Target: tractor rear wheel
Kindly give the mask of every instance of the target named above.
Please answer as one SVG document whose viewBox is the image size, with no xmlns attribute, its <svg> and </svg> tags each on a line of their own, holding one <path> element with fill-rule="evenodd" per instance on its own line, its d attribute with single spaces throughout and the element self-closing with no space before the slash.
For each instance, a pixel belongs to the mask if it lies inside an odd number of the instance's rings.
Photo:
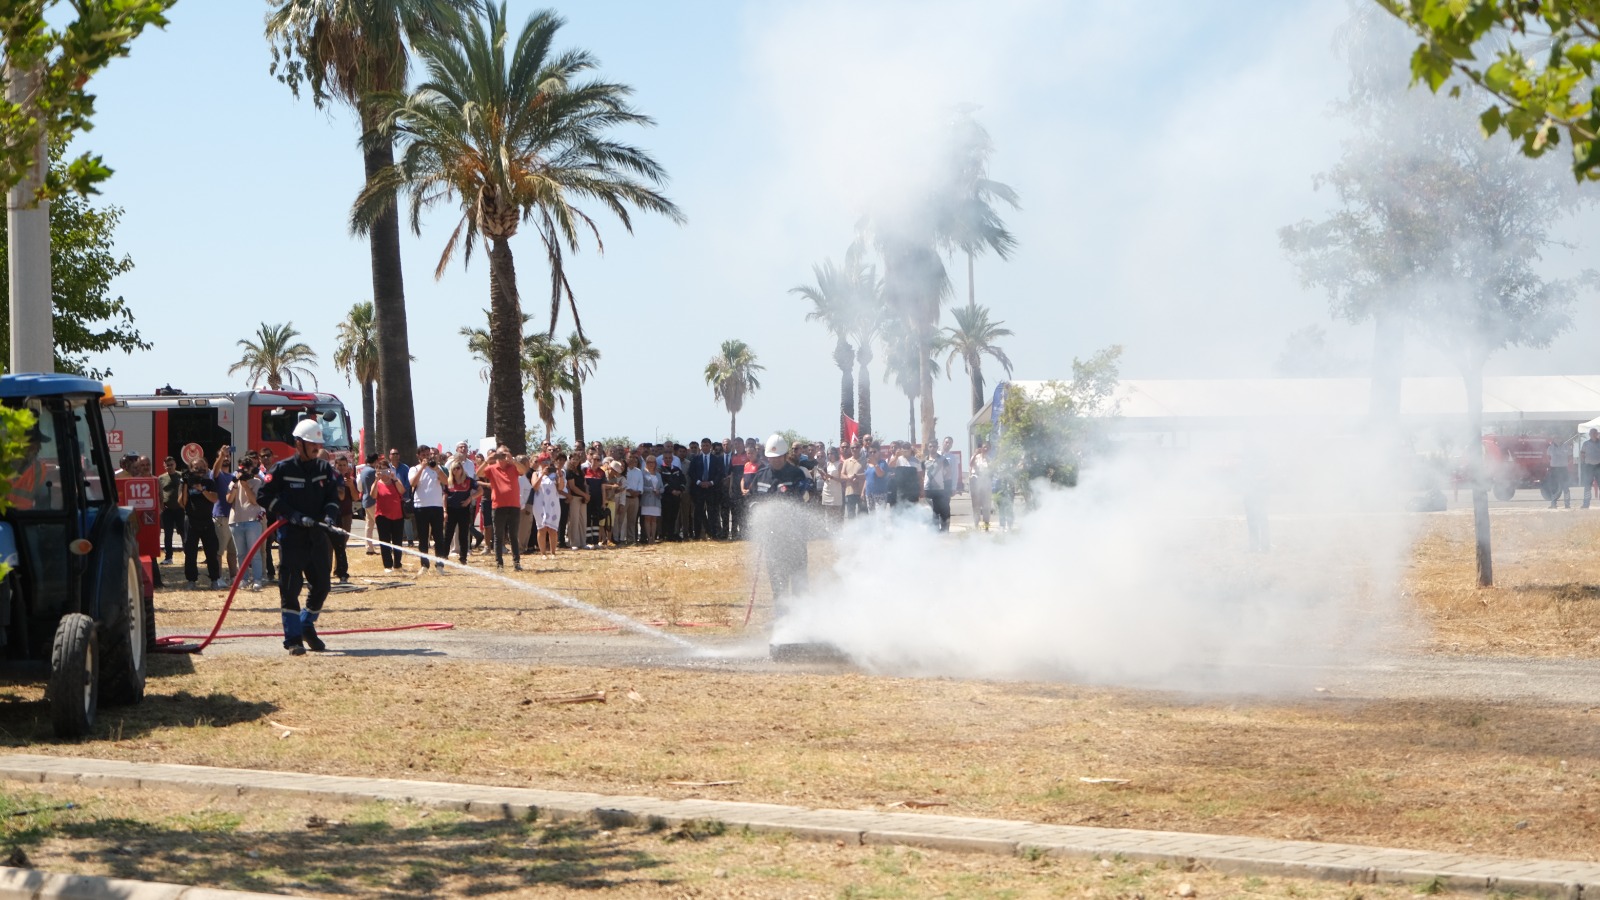
<svg viewBox="0 0 1600 900">
<path fill-rule="evenodd" d="M 85 614 L 75 613 L 63 616 L 55 632 L 52 650 L 49 698 L 54 731 L 58 737 L 71 739 L 85 736 L 92 730 L 98 703 L 98 668 L 99 658 L 96 621 Z"/>
<path fill-rule="evenodd" d="M 109 705 L 137 704 L 142 700 L 145 692 L 148 617 L 146 611 L 140 566 L 137 558 L 129 557 L 126 561 L 127 572 L 124 598 L 113 600 L 109 610 L 102 676 L 104 680 L 102 687 L 105 702 Z"/>
</svg>

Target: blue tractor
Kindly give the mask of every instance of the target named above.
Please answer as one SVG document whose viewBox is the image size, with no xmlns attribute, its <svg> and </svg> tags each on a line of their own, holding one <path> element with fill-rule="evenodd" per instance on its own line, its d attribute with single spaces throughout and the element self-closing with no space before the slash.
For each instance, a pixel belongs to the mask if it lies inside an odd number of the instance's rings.
<svg viewBox="0 0 1600 900">
<path fill-rule="evenodd" d="M 55 733 L 62 738 L 79 738 L 92 731 L 98 704 L 134 704 L 144 698 L 147 653 L 155 646 L 154 608 L 138 553 L 136 525 L 129 509 L 120 509 L 100 406 L 108 394 L 98 380 L 66 374 L 19 374 L 0 376 L 0 404 L 33 412 L 38 423 L 27 435 L 27 452 L 9 492 L 12 505 L 0 518 L 0 556 L 11 568 L 0 585 L 0 659 L 7 667 L 40 674 L 48 663 L 48 703 Z"/>
</svg>

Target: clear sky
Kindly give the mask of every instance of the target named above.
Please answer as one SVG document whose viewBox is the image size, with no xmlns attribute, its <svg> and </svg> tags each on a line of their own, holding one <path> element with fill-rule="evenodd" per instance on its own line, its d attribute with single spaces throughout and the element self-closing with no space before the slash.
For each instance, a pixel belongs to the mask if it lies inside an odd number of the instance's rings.
<svg viewBox="0 0 1600 900">
<path fill-rule="evenodd" d="M 1369 332 L 1329 323 L 1325 297 L 1301 288 L 1277 246 L 1278 227 L 1323 213 L 1331 200 L 1312 181 L 1336 159 L 1347 126 L 1328 112 L 1346 82 L 1333 35 L 1349 13 L 1345 0 L 1130 4 L 1119 0 L 849 0 L 665 3 L 592 0 L 555 6 L 569 21 L 561 42 L 596 53 L 605 76 L 634 86 L 637 106 L 659 126 L 617 136 L 649 148 L 672 175 L 667 191 L 689 216 L 686 226 L 641 216 L 633 235 L 604 217 L 605 255 L 586 245 L 568 274 L 602 362 L 584 392 L 587 436 L 725 435 L 728 418 L 701 378 L 704 365 L 726 338 L 746 340 L 766 365 L 762 389 L 747 400 L 738 428 L 747 435 L 793 427 L 815 437 L 835 435 L 839 382 L 828 337 L 788 288 L 811 280 L 811 264 L 844 254 L 865 199 L 913 165 L 927 124 L 953 103 L 974 102 L 997 147 L 990 175 L 1015 187 L 1024 207 L 1005 216 L 1021 243 L 1012 261 L 978 260 L 977 298 L 1017 333 L 1005 345 L 1020 379 L 1070 377 L 1070 360 L 1122 343 L 1125 377 L 1265 376 L 1291 331 L 1317 322 L 1355 354 L 1364 352 Z M 358 395 L 331 367 L 336 322 L 371 293 L 368 249 L 344 225 L 362 174 L 356 131 L 347 110 L 318 111 L 271 78 L 262 27 L 266 4 L 252 0 L 179 0 L 167 31 L 149 33 L 96 80 L 98 127 L 82 141 L 116 169 L 103 198 L 126 209 L 116 242 L 137 267 L 117 282 L 153 351 L 97 358 L 121 393 L 146 393 L 167 382 L 190 391 L 248 388 L 227 370 L 260 322 L 292 322 L 321 357 L 320 386 L 344 397 L 358 421 Z M 486 389 L 457 329 L 482 324 L 489 276 L 482 256 L 432 277 L 455 211 L 439 208 L 403 244 L 419 436 L 431 444 L 481 436 Z M 1587 303 L 1576 330 L 1547 352 L 1503 355 L 1500 371 L 1593 372 L 1588 346 L 1600 326 Z M 543 321 L 549 278 L 531 234 L 513 239 L 525 308 Z M 960 436 L 968 414 L 967 383 L 960 372 L 938 385 L 939 432 Z M 876 431 L 897 436 L 906 429 L 906 399 L 873 368 Z M 1556 273 L 1580 269 L 1593 250 L 1580 244 L 1550 257 Z M 515 0 L 510 17 L 518 24 L 541 5 Z M 1595 234 L 1590 213 L 1569 230 Z M 560 412 L 557 430 L 571 436 L 570 411 Z M 1414 369 L 1441 365 L 1419 351 Z"/>
</svg>

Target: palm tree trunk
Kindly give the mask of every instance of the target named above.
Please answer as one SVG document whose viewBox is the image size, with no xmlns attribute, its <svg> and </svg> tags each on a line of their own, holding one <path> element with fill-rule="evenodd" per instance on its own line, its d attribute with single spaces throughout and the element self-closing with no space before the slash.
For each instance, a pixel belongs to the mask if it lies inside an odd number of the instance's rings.
<svg viewBox="0 0 1600 900">
<path fill-rule="evenodd" d="M 367 452 L 375 452 L 372 448 L 377 439 L 376 422 L 376 382 L 368 381 L 362 383 L 362 417 L 364 437 L 367 444 Z"/>
<path fill-rule="evenodd" d="M 525 412 L 522 401 L 521 349 L 522 345 L 522 319 L 516 283 L 514 259 L 507 238 L 491 236 L 489 253 L 491 273 L 491 298 L 490 347 L 491 361 L 490 394 L 493 418 L 491 434 L 516 455 L 526 451 Z"/>
<path fill-rule="evenodd" d="M 984 404 L 984 378 L 980 365 L 974 365 L 971 369 L 970 376 L 972 392 L 971 403 L 971 415 L 975 416 L 982 408 Z"/>
<path fill-rule="evenodd" d="M 844 416 L 854 419 L 855 406 L 854 401 L 853 366 L 854 350 L 842 335 L 837 340 L 834 355 L 835 361 L 841 372 L 840 418 L 838 424 L 841 442 L 845 436 Z"/>
<path fill-rule="evenodd" d="M 916 398 L 908 393 L 908 440 L 915 440 L 917 434 L 916 421 Z"/>
<path fill-rule="evenodd" d="M 870 355 L 864 356 L 858 352 L 858 370 L 857 381 L 859 397 L 858 407 L 860 428 L 863 435 L 872 434 L 871 415 L 871 391 L 868 364 L 869 366 Z"/>
<path fill-rule="evenodd" d="M 967 267 L 969 294 L 969 308 L 975 307 L 975 287 L 974 264 L 974 255 L 969 249 L 966 253 L 967 259 Z"/>
<path fill-rule="evenodd" d="M 936 446 L 936 421 L 933 397 L 933 380 L 928 353 L 929 348 L 925 342 L 919 355 L 920 388 L 922 425 L 921 442 L 925 448 Z"/>
<path fill-rule="evenodd" d="M 574 365 L 574 376 L 571 391 L 574 425 L 574 435 L 575 445 L 580 448 L 585 447 L 584 423 L 582 389 L 582 380 Z"/>
<path fill-rule="evenodd" d="M 399 449 L 404 460 L 411 461 L 417 442 L 400 246 L 400 229 L 397 205 L 392 204 L 373 221 L 369 234 L 374 313 L 373 324 L 378 350 L 379 381 L 384 387 L 377 397 L 382 405 L 380 418 L 384 431 L 378 435 L 380 443 Z M 369 182 L 380 171 L 393 166 L 394 160 L 392 140 L 375 140 L 364 150 L 364 169 Z M 375 115 L 366 109 L 360 109 L 362 125 L 370 133 Z"/>
<path fill-rule="evenodd" d="M 1493 586 L 1492 550 L 1488 503 L 1488 481 L 1483 470 L 1483 447 L 1482 432 L 1483 410 L 1483 362 L 1475 361 L 1465 367 L 1463 374 L 1466 386 L 1469 426 L 1467 453 L 1470 471 L 1475 473 L 1472 483 L 1472 494 L 1478 582 L 1481 588 Z"/>
<path fill-rule="evenodd" d="M 737 436 L 736 419 L 737 414 L 735 410 L 730 410 L 730 428 L 729 435 L 730 439 Z"/>
</svg>

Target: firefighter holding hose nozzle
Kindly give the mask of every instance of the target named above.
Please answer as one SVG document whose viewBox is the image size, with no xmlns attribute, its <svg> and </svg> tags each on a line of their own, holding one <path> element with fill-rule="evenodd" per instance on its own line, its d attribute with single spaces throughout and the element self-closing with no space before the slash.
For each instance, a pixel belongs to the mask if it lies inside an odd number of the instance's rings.
<svg viewBox="0 0 1600 900">
<path fill-rule="evenodd" d="M 337 526 L 339 511 L 339 480 L 330 463 L 319 457 L 324 440 L 320 424 L 309 418 L 298 422 L 293 432 L 297 454 L 278 463 L 260 494 L 260 502 L 270 515 L 282 518 L 279 592 L 285 647 L 292 655 L 303 655 L 307 647 L 319 653 L 327 648 L 314 629 L 324 602 L 330 591 L 332 554 L 329 528 Z M 302 611 L 298 594 L 303 583 L 308 585 L 305 607 Z"/>
<path fill-rule="evenodd" d="M 804 495 L 814 487 L 805 470 L 787 460 L 789 444 L 781 435 L 774 434 L 766 440 L 764 447 L 765 463 L 754 475 L 747 496 L 751 505 L 763 561 L 767 567 L 773 595 L 781 614 L 784 608 L 783 599 L 805 590 L 807 583 L 807 529 Z"/>
</svg>

